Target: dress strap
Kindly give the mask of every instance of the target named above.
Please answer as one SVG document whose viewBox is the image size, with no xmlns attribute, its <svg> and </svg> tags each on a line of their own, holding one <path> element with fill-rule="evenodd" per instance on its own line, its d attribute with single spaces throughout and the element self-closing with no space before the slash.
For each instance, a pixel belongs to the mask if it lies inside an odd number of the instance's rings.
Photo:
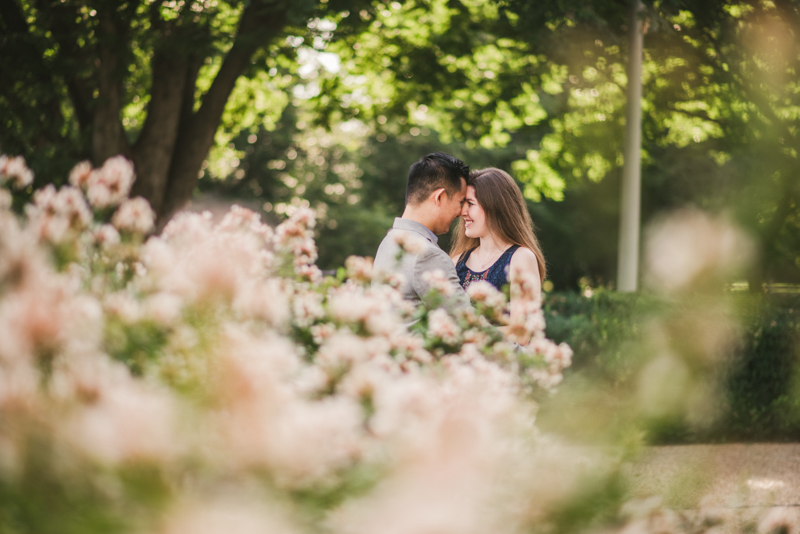
<svg viewBox="0 0 800 534">
<path fill-rule="evenodd" d="M 456 265 L 459 266 L 463 266 L 465 265 L 473 250 L 475 250 L 474 248 L 468 250 L 464 252 L 460 255 Z"/>
<path fill-rule="evenodd" d="M 507 263 L 510 262 L 510 258 L 514 253 L 518 248 L 519 250 L 520 246 L 515 244 L 515 245 L 510 246 L 501 256 L 498 260 L 498 263 L 501 259 L 502 260 Z"/>
<path fill-rule="evenodd" d="M 513 255 L 520 246 L 518 245 L 512 245 L 504 251 L 504 252 L 496 262 L 490 267 L 494 272 L 499 274 L 502 273 L 502 277 L 506 278 L 508 274 L 508 270 Z"/>
</svg>

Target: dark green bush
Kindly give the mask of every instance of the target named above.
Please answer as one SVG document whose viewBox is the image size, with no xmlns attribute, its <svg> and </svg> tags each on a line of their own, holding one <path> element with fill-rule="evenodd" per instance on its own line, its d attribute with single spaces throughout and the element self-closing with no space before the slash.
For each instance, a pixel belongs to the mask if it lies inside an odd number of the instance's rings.
<svg viewBox="0 0 800 534">
<path fill-rule="evenodd" d="M 726 413 L 715 432 L 724 440 L 773 441 L 800 440 L 800 392 L 797 388 L 798 368 L 797 350 L 800 339 L 800 294 L 777 294 L 760 297 L 745 295 L 740 299 L 744 338 L 726 378 Z"/>
<path fill-rule="evenodd" d="M 643 321 L 663 310 L 667 304 L 650 295 L 637 293 L 621 293 L 605 290 L 597 290 L 589 297 L 576 293 L 563 293 L 549 294 L 545 300 L 546 336 L 557 343 L 567 342 L 574 351 L 572 371 L 581 371 L 597 374 L 613 383 L 625 380 L 636 363 L 630 360 L 633 356 L 625 351 L 625 343 L 640 336 Z"/>
<path fill-rule="evenodd" d="M 777 294 L 757 295 L 737 292 L 731 296 L 740 326 L 740 337 L 716 372 L 723 387 L 714 407 L 718 415 L 712 425 L 699 429 L 674 418 L 650 421 L 647 430 L 650 443 L 679 443 L 753 441 L 787 441 L 800 439 L 800 378 L 798 356 L 800 333 L 800 294 Z M 573 292 L 549 294 L 544 301 L 548 337 L 558 342 L 566 341 L 575 352 L 573 365 L 565 375 L 565 381 L 580 380 L 611 392 L 631 386 L 635 371 L 649 354 L 641 354 L 641 341 L 646 323 L 669 312 L 679 312 L 688 303 L 675 303 L 647 294 L 627 294 L 599 289 L 590 298 Z"/>
</svg>

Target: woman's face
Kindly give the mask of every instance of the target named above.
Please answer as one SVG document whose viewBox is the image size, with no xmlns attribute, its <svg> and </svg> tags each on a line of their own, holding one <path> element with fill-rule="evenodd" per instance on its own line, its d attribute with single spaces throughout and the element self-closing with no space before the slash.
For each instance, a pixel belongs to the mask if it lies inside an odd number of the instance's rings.
<svg viewBox="0 0 800 534">
<path fill-rule="evenodd" d="M 465 233 L 467 237 L 474 238 L 480 238 L 489 234 L 489 230 L 486 221 L 485 212 L 478 202 L 475 195 L 475 190 L 473 186 L 467 186 L 466 197 L 461 214 L 465 224 Z"/>
</svg>

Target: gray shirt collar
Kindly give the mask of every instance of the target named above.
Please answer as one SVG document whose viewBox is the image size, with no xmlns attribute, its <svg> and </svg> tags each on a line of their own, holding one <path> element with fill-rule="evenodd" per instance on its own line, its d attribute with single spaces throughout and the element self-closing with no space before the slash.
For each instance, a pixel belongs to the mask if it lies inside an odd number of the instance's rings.
<svg viewBox="0 0 800 534">
<path fill-rule="evenodd" d="M 394 219 L 393 229 L 401 229 L 415 232 L 421 235 L 434 244 L 438 245 L 438 238 L 430 229 L 418 222 L 407 219 L 399 218 Z"/>
</svg>

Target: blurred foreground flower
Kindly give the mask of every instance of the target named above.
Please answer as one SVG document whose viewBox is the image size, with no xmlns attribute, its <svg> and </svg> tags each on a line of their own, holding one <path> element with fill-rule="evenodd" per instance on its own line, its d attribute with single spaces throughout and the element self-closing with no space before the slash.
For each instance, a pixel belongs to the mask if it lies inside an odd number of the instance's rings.
<svg viewBox="0 0 800 534">
<path fill-rule="evenodd" d="M 714 217 L 695 209 L 684 209 L 664 217 L 652 225 L 646 233 L 645 262 L 647 283 L 653 288 L 663 292 L 688 291 L 701 289 L 708 284 L 718 287 L 723 282 L 729 281 L 730 276 L 739 273 L 754 259 L 755 249 L 753 242 L 729 221 L 722 217 Z"/>
<path fill-rule="evenodd" d="M 349 257 L 342 279 L 323 279 L 315 264 L 314 212 L 300 209 L 275 229 L 267 227 L 254 212 L 236 206 L 216 225 L 207 214 L 179 213 L 158 236 L 152 236 L 153 212 L 143 199 L 126 199 L 134 177 L 131 162 L 116 156 L 97 169 L 84 162 L 72 169 L 69 186 L 39 190 L 19 221 L 4 204 L 0 216 L 0 474 L 0 489 L 13 500 L 0 502 L 0 531 L 13 521 L 18 531 L 41 532 L 39 520 L 20 518 L 2 502 L 22 502 L 48 483 L 89 487 L 86 507 L 123 525 L 149 531 L 307 531 L 310 525 L 328 525 L 337 532 L 368 532 L 393 523 L 395 531 L 516 531 L 530 516 L 525 506 L 498 506 L 507 494 L 522 492 L 516 500 L 535 507 L 521 478 L 505 476 L 524 465 L 535 440 L 533 402 L 522 394 L 534 366 L 541 385 L 558 382 L 566 360 L 553 357 L 538 319 L 520 326 L 540 341 L 525 363 L 515 360 L 509 345 L 491 336 L 486 318 L 449 315 L 444 309 L 424 310 L 426 330 L 411 333 L 406 326 L 415 312 L 400 294 L 401 278 L 375 281 L 371 260 Z M 487 289 L 473 296 L 498 319 L 504 317 L 505 298 Z M 435 272 L 430 282 L 443 299 L 451 289 Z M 216 497 L 229 491 L 240 493 L 251 506 Z M 50 468 L 65 461 L 76 470 Z M 137 490 L 142 483 L 154 494 Z"/>
<path fill-rule="evenodd" d="M 0 155 L 0 185 L 7 181 L 13 188 L 22 189 L 29 186 L 33 181 L 33 172 L 27 166 L 25 160 L 22 156 L 10 157 L 4 155 Z"/>
<path fill-rule="evenodd" d="M 549 446 L 534 427 L 537 406 L 528 393 L 554 388 L 571 362 L 571 349 L 547 340 L 538 300 L 511 326 L 520 339 L 533 339 L 525 351 L 516 351 L 483 316 L 470 309 L 451 315 L 443 309 L 414 310 L 403 300 L 398 277 L 379 284 L 367 259 L 348 258 L 346 278 L 323 278 L 315 265 L 314 212 L 301 209 L 273 230 L 251 211 L 236 206 L 218 225 L 206 214 L 179 213 L 158 236 L 149 236 L 153 214 L 141 199 L 125 200 L 133 178 L 132 166 L 120 156 L 95 170 L 81 163 L 71 173 L 71 186 L 40 190 L 21 220 L 2 207 L 0 220 L 0 531 L 38 533 L 57 529 L 74 532 L 331 532 L 335 534 L 385 532 L 400 534 L 559 531 L 559 511 L 586 493 L 583 482 L 589 474 L 613 482 L 619 459 L 608 458 L 592 464 L 567 447 Z M 507 316 L 504 296 L 477 284 L 472 296 L 495 320 Z M 602 510 L 589 509 L 589 517 L 614 518 L 615 492 Z M 450 289 L 434 273 L 429 282 L 443 301 Z M 521 278 L 512 282 L 512 294 L 531 292 L 531 282 Z M 607 519 L 608 529 L 621 526 Z"/>
</svg>

